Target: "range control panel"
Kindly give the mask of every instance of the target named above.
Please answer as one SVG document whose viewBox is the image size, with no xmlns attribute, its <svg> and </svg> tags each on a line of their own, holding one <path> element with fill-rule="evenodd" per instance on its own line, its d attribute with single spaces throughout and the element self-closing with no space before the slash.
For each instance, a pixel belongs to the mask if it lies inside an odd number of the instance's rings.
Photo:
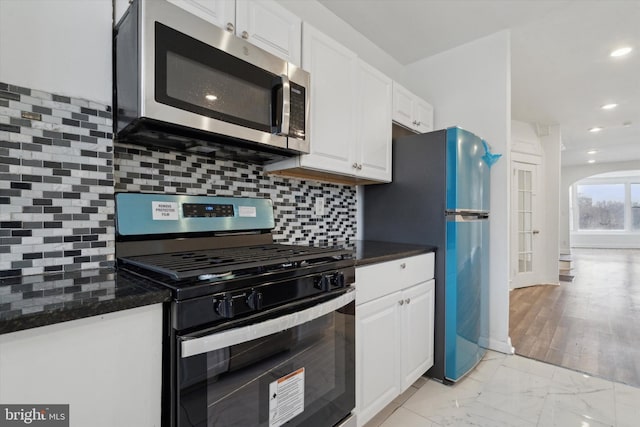
<svg viewBox="0 0 640 427">
<path fill-rule="evenodd" d="M 276 226 L 272 200 L 263 198 L 178 195 L 150 193 L 116 193 L 116 236 L 133 236 L 196 233 L 271 230 Z"/>
<path fill-rule="evenodd" d="M 221 204 L 187 203 L 182 203 L 183 217 L 188 218 L 222 217 L 234 217 L 234 206 L 231 204 Z"/>
</svg>

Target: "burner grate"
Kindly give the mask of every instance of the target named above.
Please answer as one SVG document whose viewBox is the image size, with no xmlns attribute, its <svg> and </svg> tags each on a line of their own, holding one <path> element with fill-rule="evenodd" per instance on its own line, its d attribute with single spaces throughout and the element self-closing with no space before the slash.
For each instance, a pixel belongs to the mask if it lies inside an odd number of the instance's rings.
<svg viewBox="0 0 640 427">
<path fill-rule="evenodd" d="M 340 259 L 345 255 L 351 255 L 351 251 L 339 248 L 325 248 L 272 244 L 272 245 L 240 247 L 219 249 L 210 249 L 161 254 L 136 256 L 119 258 L 122 263 L 133 265 L 166 275 L 176 280 L 182 280 L 200 276 L 229 274 L 243 270 L 255 269 L 259 272 L 270 267 L 286 266 L 326 259 Z"/>
</svg>

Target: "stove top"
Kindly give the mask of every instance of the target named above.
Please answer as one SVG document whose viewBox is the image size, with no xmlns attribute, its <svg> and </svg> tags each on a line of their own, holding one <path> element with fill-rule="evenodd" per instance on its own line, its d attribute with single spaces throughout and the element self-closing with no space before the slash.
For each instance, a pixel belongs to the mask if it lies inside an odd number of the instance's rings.
<svg viewBox="0 0 640 427">
<path fill-rule="evenodd" d="M 336 247 L 320 247 L 271 244 L 266 245 L 219 249 L 211 249 L 154 255 L 144 255 L 118 258 L 118 268 L 171 289 L 176 300 L 184 300 L 224 292 L 316 274 L 322 274 L 330 270 L 345 269 L 353 269 L 355 264 L 353 250 Z"/>
<path fill-rule="evenodd" d="M 266 301 L 275 293 L 287 294 L 282 302 L 319 292 L 329 292 L 353 283 L 355 275 L 353 250 L 335 246 L 311 246 L 275 244 L 271 232 L 275 226 L 275 217 L 272 200 L 256 198 L 178 195 L 143 193 L 116 193 L 116 252 L 118 268 L 125 274 L 130 273 L 170 288 L 176 301 L 180 302 L 201 297 L 208 297 L 217 300 L 225 297 L 217 294 L 231 292 L 245 299 L 259 288 Z M 269 285 L 273 291 L 265 291 Z M 286 288 L 291 291 L 276 290 Z"/>
<path fill-rule="evenodd" d="M 250 274 L 259 274 L 270 271 L 303 267 L 309 265 L 344 259 L 353 255 L 351 250 L 333 247 L 320 247 L 274 244 L 269 245 L 251 246 L 217 249 L 209 249 L 193 251 L 124 257 L 118 259 L 123 266 L 129 264 L 164 275 L 170 280 L 196 279 L 209 281 L 226 277 Z"/>
</svg>

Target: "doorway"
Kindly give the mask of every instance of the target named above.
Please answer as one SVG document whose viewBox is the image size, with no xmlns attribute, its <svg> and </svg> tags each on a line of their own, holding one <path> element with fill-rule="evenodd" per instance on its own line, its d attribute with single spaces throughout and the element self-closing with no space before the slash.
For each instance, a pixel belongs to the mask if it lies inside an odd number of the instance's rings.
<svg viewBox="0 0 640 427">
<path fill-rule="evenodd" d="M 527 156 L 521 159 L 515 156 L 512 160 L 511 177 L 511 253 L 510 257 L 511 279 L 511 289 L 540 284 L 542 275 L 540 271 L 542 267 L 538 237 L 541 228 L 540 199 L 538 195 L 540 158 L 536 156 Z"/>
</svg>

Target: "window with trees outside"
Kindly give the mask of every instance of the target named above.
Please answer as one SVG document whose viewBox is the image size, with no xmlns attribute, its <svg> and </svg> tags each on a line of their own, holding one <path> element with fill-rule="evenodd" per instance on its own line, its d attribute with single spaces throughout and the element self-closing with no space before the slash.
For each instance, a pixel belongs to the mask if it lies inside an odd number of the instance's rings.
<svg viewBox="0 0 640 427">
<path fill-rule="evenodd" d="M 618 232 L 631 231 L 640 231 L 640 172 L 630 177 L 628 172 L 625 174 L 618 173 L 602 174 L 579 181 L 573 185 L 573 198 L 574 216 L 573 220 L 574 228 L 579 231 L 593 231 L 597 230 Z"/>
</svg>

